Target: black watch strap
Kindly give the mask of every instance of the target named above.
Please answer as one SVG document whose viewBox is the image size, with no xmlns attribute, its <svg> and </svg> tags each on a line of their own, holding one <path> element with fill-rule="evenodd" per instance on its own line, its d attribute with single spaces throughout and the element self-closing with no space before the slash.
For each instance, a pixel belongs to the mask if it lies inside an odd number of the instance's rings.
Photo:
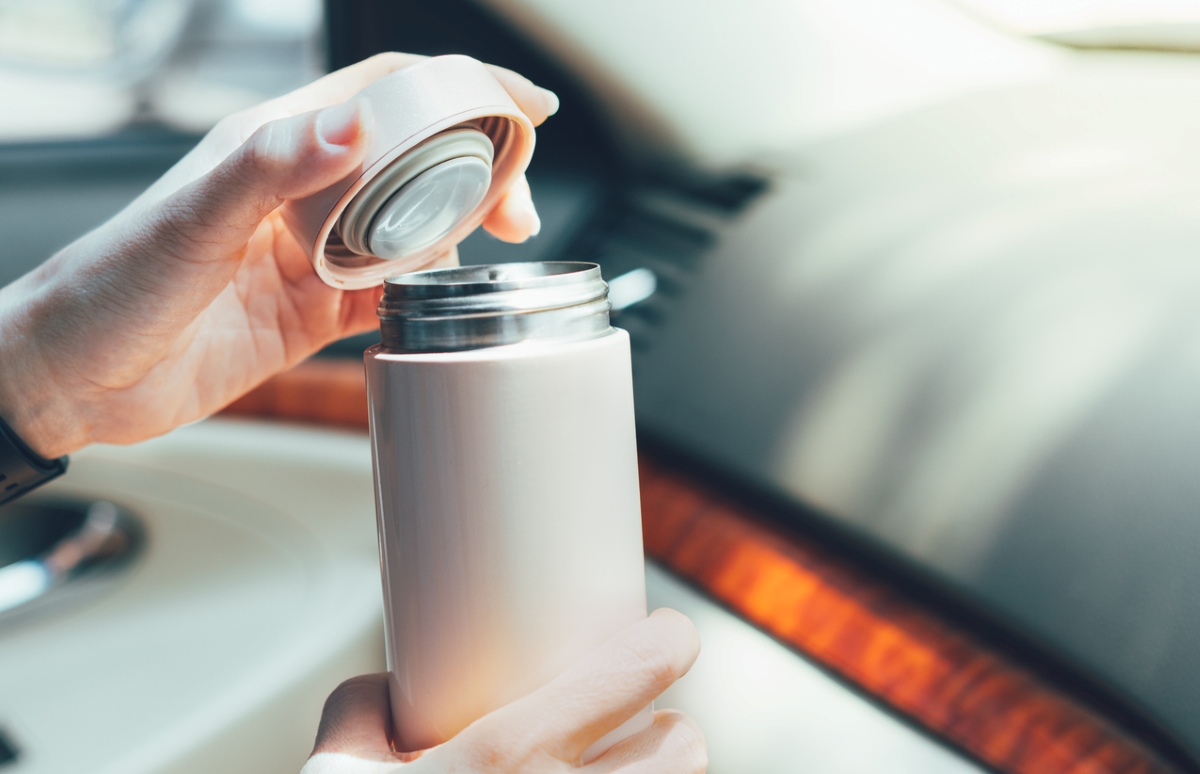
<svg viewBox="0 0 1200 774">
<path fill-rule="evenodd" d="M 0 505 L 15 499 L 46 482 L 63 474 L 67 468 L 68 460 L 66 456 L 52 460 L 44 459 L 32 451 L 0 417 Z"/>
</svg>

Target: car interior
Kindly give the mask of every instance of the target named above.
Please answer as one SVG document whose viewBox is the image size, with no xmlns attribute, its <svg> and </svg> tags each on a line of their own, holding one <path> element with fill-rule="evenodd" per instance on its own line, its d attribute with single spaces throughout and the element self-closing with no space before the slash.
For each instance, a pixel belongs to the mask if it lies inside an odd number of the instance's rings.
<svg viewBox="0 0 1200 774">
<path fill-rule="evenodd" d="M 777 0 L 582 4 L 555 0 L 327 0 L 306 34 L 319 65 L 290 52 L 302 79 L 387 51 L 467 55 L 514 70 L 559 94 L 562 109 L 540 128 L 528 178 L 543 226 L 536 238 L 514 246 L 477 231 L 458 247 L 462 264 L 555 260 L 595 261 L 609 284 L 613 323 L 631 336 L 649 602 L 691 616 L 704 642 L 700 661 L 655 704 L 686 710 L 705 728 L 712 772 L 1180 772 L 1200 770 L 1200 481 L 1194 460 L 1200 439 L 1200 262 L 1196 256 L 1200 169 L 1200 23 L 1163 2 L 1076 19 L 1055 4 L 944 0 Z M 85 449 L 63 480 L 0 510 L 0 773 L 93 772 L 298 771 L 308 754 L 324 697 L 342 678 L 384 669 L 380 591 L 362 357 L 375 333 L 347 338 L 253 391 L 216 417 L 135 446 Z M 127 121 L 82 137 L 21 129 L 0 143 L 0 287 L 111 216 L 185 154 L 213 122 L 154 96 L 145 86 Z M 6 571 L 77 545 L 84 559 L 33 596 L 5 589 Z M 191 7 L 155 68 L 203 56 L 200 22 L 219 2 Z M 286 51 L 283 32 L 267 41 L 219 38 L 238 50 Z M 292 87 L 270 70 L 263 95 Z M 286 2 L 251 4 L 288 14 Z"/>
</svg>

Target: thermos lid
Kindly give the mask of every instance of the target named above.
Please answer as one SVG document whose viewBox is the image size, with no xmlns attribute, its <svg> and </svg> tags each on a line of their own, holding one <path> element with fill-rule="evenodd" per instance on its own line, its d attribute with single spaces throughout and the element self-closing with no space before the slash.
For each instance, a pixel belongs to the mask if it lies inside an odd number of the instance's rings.
<svg viewBox="0 0 1200 774">
<path fill-rule="evenodd" d="M 447 352 L 505 345 L 530 340 L 591 338 L 610 330 L 608 288 L 596 263 L 558 261 L 467 266 L 416 272 L 387 279 L 378 312 L 384 349 L 407 352 Z"/>
<path fill-rule="evenodd" d="M 435 264 L 476 228 L 527 166 L 534 150 L 534 126 L 483 64 L 469 57 L 454 55 L 425 59 L 379 79 L 356 96 L 368 104 L 374 120 L 371 143 L 361 168 L 337 183 L 313 195 L 286 203 L 281 211 L 286 225 L 307 253 L 318 275 L 329 285 L 347 290 L 379 285 L 386 278 Z"/>
</svg>

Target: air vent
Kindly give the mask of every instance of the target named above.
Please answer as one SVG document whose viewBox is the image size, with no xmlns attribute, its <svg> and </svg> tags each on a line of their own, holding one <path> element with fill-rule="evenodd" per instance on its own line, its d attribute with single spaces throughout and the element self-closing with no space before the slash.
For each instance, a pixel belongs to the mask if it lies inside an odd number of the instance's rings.
<svg viewBox="0 0 1200 774">
<path fill-rule="evenodd" d="M 612 289 L 613 323 L 629 331 L 635 354 L 648 351 L 656 329 L 666 319 L 675 301 L 685 292 L 700 269 L 704 255 L 717 242 L 718 234 L 767 188 L 766 180 L 748 175 L 721 177 L 655 173 L 616 186 L 614 190 L 589 177 L 534 177 L 533 191 L 544 218 L 542 235 L 523 244 L 506 244 L 478 232 L 460 246 L 460 257 L 466 265 L 520 261 L 568 260 L 597 262 Z M 336 342 L 321 352 L 326 356 L 360 356 L 364 349 L 380 341 L 377 331 Z"/>
<path fill-rule="evenodd" d="M 652 185 L 672 190 L 674 195 L 688 199 L 694 206 L 718 210 L 727 215 L 737 215 L 768 187 L 765 178 L 749 174 L 739 174 L 724 176 L 717 176 L 694 173 L 667 172 L 651 176 Z"/>
<path fill-rule="evenodd" d="M 718 180 L 670 179 L 658 176 L 627 188 L 604 209 L 600 216 L 563 252 L 563 256 L 600 263 L 605 280 L 610 282 L 614 324 L 629 331 L 635 353 L 649 351 L 656 328 L 666 320 L 672 306 L 688 288 L 701 268 L 703 257 L 716 242 L 719 231 L 767 186 L 761 179 L 742 176 Z"/>
</svg>

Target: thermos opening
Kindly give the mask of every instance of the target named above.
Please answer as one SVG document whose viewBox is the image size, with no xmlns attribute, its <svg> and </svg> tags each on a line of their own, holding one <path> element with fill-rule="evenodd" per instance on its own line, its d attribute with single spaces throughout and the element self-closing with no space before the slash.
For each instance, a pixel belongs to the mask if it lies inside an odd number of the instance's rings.
<svg viewBox="0 0 1200 774">
<path fill-rule="evenodd" d="M 411 273 L 387 279 L 378 312 L 381 322 L 382 344 L 385 349 L 398 352 L 437 352 L 460 351 L 513 344 L 529 340 L 563 340 L 598 337 L 610 330 L 608 291 L 597 264 L 581 262 L 534 262 L 448 268 Z"/>
</svg>

